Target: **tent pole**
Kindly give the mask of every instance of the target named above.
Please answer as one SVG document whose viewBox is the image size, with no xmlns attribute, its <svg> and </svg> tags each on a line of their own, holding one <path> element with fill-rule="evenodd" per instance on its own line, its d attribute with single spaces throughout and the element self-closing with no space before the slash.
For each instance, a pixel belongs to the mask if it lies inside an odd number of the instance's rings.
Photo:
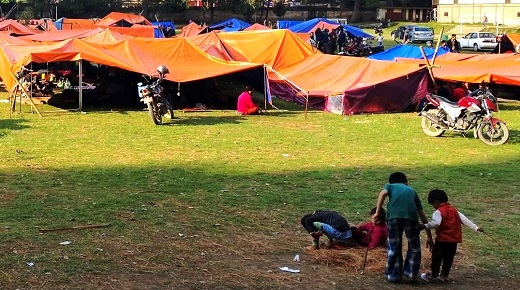
<svg viewBox="0 0 520 290">
<path fill-rule="evenodd" d="M 441 30 L 437 43 L 432 60 L 431 65 L 433 66 L 437 55 L 440 44 L 444 30 L 444 27 L 442 27 Z"/>
<path fill-rule="evenodd" d="M 306 93 L 306 97 L 305 112 L 305 121 L 307 118 L 308 109 L 309 99 L 309 92 Z"/>
<path fill-rule="evenodd" d="M 79 62 L 79 109 L 80 113 L 82 111 L 83 95 L 83 85 L 82 87 L 83 81 L 83 75 L 82 60 L 77 61 Z"/>
<path fill-rule="evenodd" d="M 264 110 L 267 110 L 267 85 L 268 79 L 267 81 L 268 75 L 266 66 L 264 63 Z"/>
<path fill-rule="evenodd" d="M 268 69 L 274 73 L 292 86 L 300 91 L 306 92 L 304 90 L 297 85 L 292 82 L 285 77 L 281 74 L 276 71 L 272 68 L 265 64 L 264 65 L 266 69 Z M 308 93 L 306 93 L 306 107 L 308 104 Z M 274 108 L 278 110 L 279 109 L 272 105 Z M 267 78 L 266 76 L 266 81 L 268 81 Z M 305 117 L 306 119 L 306 114 Z"/>
</svg>

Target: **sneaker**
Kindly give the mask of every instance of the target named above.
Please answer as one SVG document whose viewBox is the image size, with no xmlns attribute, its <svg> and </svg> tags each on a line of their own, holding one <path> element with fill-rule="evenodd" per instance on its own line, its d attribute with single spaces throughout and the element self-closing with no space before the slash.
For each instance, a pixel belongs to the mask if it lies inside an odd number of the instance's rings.
<svg viewBox="0 0 520 290">
<path fill-rule="evenodd" d="M 436 282 L 435 278 L 432 278 L 430 273 L 422 273 L 421 275 L 421 279 L 429 283 L 433 283 Z M 440 279 L 440 277 L 437 278 Z"/>
<path fill-rule="evenodd" d="M 436 278 L 439 280 L 437 281 L 440 281 L 444 283 L 446 283 L 450 282 L 449 278 L 441 276 L 440 276 Z"/>
</svg>

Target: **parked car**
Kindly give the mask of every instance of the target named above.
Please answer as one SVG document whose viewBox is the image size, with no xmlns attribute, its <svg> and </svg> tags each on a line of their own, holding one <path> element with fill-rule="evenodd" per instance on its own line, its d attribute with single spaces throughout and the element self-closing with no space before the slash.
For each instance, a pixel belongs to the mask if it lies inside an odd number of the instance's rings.
<svg viewBox="0 0 520 290">
<path fill-rule="evenodd" d="M 411 27 L 411 25 L 407 25 L 403 26 L 400 26 L 396 29 L 391 32 L 391 36 L 393 40 L 402 39 L 404 38 L 405 32 L 405 31 Z"/>
<path fill-rule="evenodd" d="M 406 25 L 404 26 L 400 26 L 395 30 L 391 32 L 392 39 L 396 40 L 397 39 L 403 39 L 408 29 L 408 34 L 410 42 L 429 42 L 427 41 L 433 42 L 434 36 L 434 32 L 432 28 L 422 26 L 410 25 Z"/>
<path fill-rule="evenodd" d="M 474 51 L 485 50 L 491 50 L 495 48 L 497 44 L 496 37 L 494 33 L 488 32 L 472 32 L 459 39 L 460 44 L 462 49 L 473 49 Z"/>
<path fill-rule="evenodd" d="M 429 42 L 427 41 L 433 42 L 434 38 L 434 33 L 433 29 L 429 27 L 419 26 L 412 26 L 410 29 L 410 41 L 413 42 Z"/>
</svg>

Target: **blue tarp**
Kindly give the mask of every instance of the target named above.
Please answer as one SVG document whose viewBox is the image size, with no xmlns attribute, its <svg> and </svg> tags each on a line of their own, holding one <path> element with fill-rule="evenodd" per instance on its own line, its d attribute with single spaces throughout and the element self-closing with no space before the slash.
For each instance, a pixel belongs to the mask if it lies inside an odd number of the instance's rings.
<svg viewBox="0 0 520 290">
<path fill-rule="evenodd" d="M 211 30 L 222 30 L 227 32 L 242 31 L 252 25 L 248 23 L 235 18 L 231 18 L 226 20 L 209 26 L 210 31 Z"/>
<path fill-rule="evenodd" d="M 175 31 L 175 25 L 173 22 L 169 21 L 161 21 L 159 22 L 152 22 L 152 25 L 155 27 L 154 32 L 154 38 L 165 38 L 166 36 L 164 32 L 165 30 L 166 32 L 166 28 L 170 27 L 170 29 L 174 29 Z M 158 27 L 162 27 L 163 30 L 162 30 Z"/>
<path fill-rule="evenodd" d="M 408 58 L 419 59 L 423 59 L 422 52 L 418 46 L 410 45 L 397 45 L 385 51 L 380 53 L 374 54 L 368 57 L 369 59 L 384 60 L 394 61 L 395 57 Z M 423 48 L 428 59 L 432 58 L 435 52 L 435 49 L 427 47 Z M 439 49 L 437 55 L 438 56 L 448 53 L 449 52 L 443 49 Z"/>
<path fill-rule="evenodd" d="M 332 25 L 336 25 L 340 26 L 340 24 L 335 21 L 324 18 L 315 18 L 286 28 L 293 32 L 298 33 L 308 33 L 321 21 Z M 361 29 L 357 27 L 344 24 L 346 25 L 341 25 L 349 37 L 360 37 L 370 39 L 374 38 L 371 34 L 366 33 Z"/>
<path fill-rule="evenodd" d="M 62 30 L 63 26 L 64 17 L 63 19 L 63 17 L 59 19 L 58 18 L 55 22 L 54 20 L 54 24 L 58 30 Z"/>
<path fill-rule="evenodd" d="M 277 24 L 278 29 L 286 29 L 290 27 L 301 23 L 305 21 L 301 20 L 301 21 L 292 20 L 279 20 L 278 19 Z"/>
<path fill-rule="evenodd" d="M 345 24 L 346 25 L 342 25 L 345 31 L 349 37 L 358 37 L 370 39 L 374 39 L 374 36 L 371 35 L 365 32 L 361 29 L 357 27 Z"/>
</svg>

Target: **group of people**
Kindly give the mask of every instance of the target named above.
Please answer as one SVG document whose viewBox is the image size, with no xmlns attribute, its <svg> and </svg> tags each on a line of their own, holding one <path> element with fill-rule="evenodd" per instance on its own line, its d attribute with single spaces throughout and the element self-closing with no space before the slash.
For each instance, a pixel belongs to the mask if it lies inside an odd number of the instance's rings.
<svg viewBox="0 0 520 290">
<path fill-rule="evenodd" d="M 440 45 L 440 49 L 450 52 L 455 53 L 460 53 L 461 49 L 461 45 L 459 41 L 457 40 L 456 35 L 457 34 L 452 34 L 450 39 L 446 41 L 447 40 L 442 40 Z"/>
<path fill-rule="evenodd" d="M 348 38 L 346 33 L 343 28 L 340 26 L 331 30 L 330 32 L 327 28 L 322 29 L 318 28 L 313 32 L 310 33 L 309 43 L 318 48 L 322 52 L 328 54 L 335 54 L 336 50 L 341 51 L 343 47 L 347 42 Z"/>
<path fill-rule="evenodd" d="M 428 203 L 435 209 L 429 222 L 426 216 L 421 201 L 414 188 L 409 185 L 406 175 L 401 172 L 394 172 L 389 177 L 388 182 L 379 194 L 376 205 L 371 212 L 371 221 L 357 226 L 350 226 L 345 218 L 335 211 L 327 210 L 318 210 L 304 216 L 301 220 L 302 225 L 312 237 L 312 246 L 316 249 L 320 249 L 319 237 L 325 235 L 328 239 L 327 247 L 333 247 L 335 243 L 365 246 L 369 248 L 386 247 L 387 257 L 385 272 L 386 279 L 390 282 L 399 283 L 405 280 L 416 282 L 420 278 L 428 282 L 448 282 L 451 268 L 457 248 L 457 244 L 462 242 L 462 223 L 476 231 L 484 232 L 482 228 L 477 226 L 448 202 L 448 197 L 445 191 L 438 189 L 431 190 L 428 195 Z M 432 254 L 430 272 L 419 274 L 421 261 L 421 252 L 420 233 L 424 229 L 427 235 L 426 244 Z M 403 232 L 406 237 L 408 244 L 405 257 L 403 259 Z M 431 233 L 433 228 L 436 232 L 434 244 Z M 386 212 L 382 206 L 388 199 Z"/>
</svg>

